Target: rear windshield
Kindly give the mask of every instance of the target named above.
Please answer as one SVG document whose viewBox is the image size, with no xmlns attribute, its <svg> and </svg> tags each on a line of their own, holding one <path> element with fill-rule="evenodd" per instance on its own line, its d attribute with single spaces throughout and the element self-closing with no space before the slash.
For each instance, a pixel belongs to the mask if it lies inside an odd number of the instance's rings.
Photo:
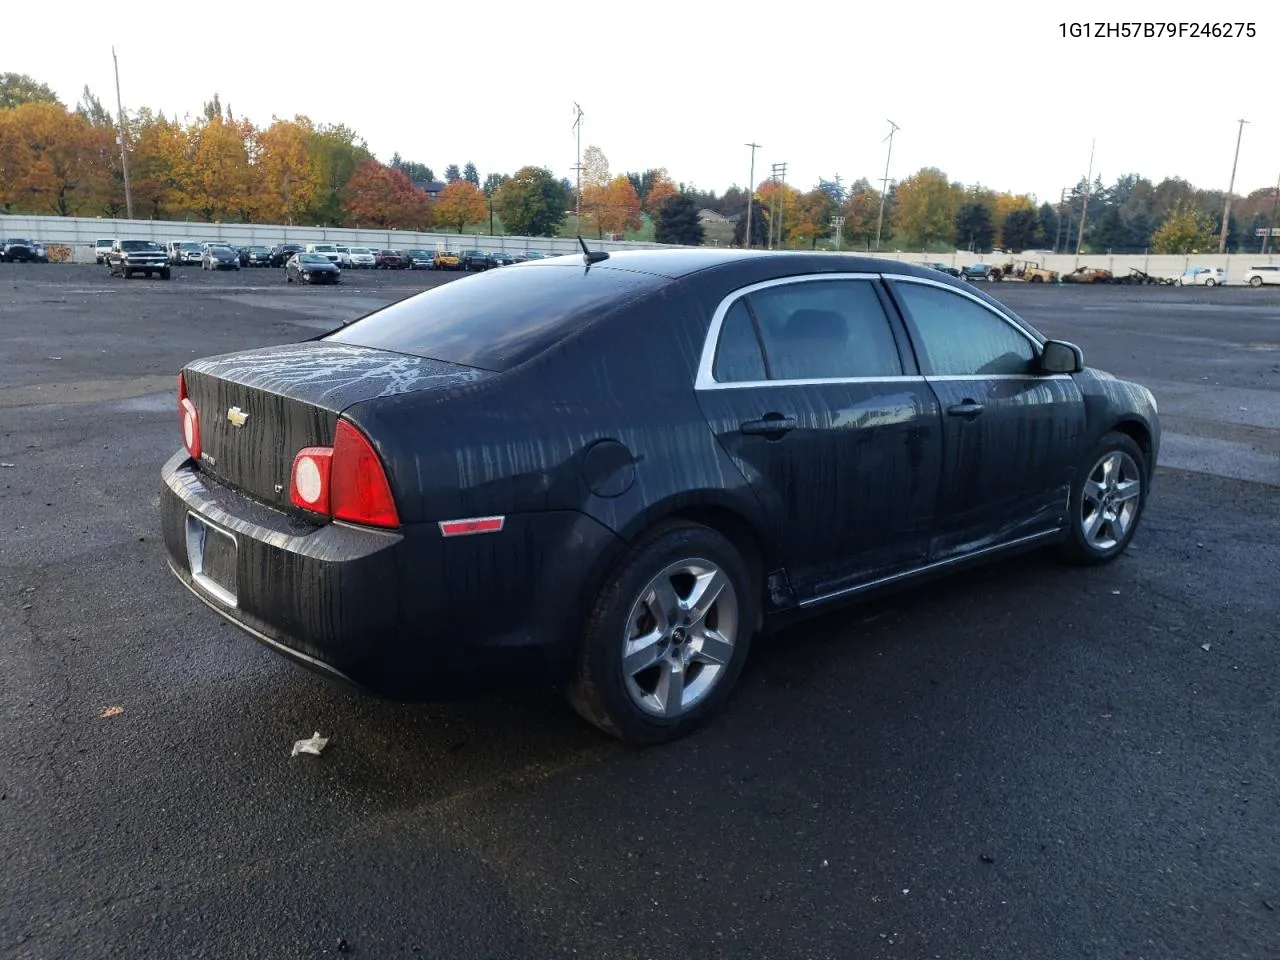
<svg viewBox="0 0 1280 960">
<path fill-rule="evenodd" d="M 570 334 L 592 314 L 653 291 L 670 282 L 666 277 L 597 268 L 586 270 L 581 264 L 517 266 L 509 270 L 484 272 L 476 276 L 443 284 L 369 315 L 328 336 L 325 340 L 397 352 L 501 372 L 524 362 Z"/>
</svg>

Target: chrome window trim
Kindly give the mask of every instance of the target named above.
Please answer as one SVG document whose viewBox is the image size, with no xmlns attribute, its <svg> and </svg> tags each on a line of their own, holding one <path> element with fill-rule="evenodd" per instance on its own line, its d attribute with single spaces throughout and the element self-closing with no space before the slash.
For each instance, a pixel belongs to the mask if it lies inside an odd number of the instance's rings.
<svg viewBox="0 0 1280 960">
<path fill-rule="evenodd" d="M 950 284 L 930 279 L 897 274 L 880 274 L 857 272 L 841 272 L 790 276 L 762 281 L 737 289 L 726 296 L 716 308 L 703 345 L 694 385 L 696 391 L 710 390 L 871 383 L 905 383 L 995 380 L 1031 380 L 1038 381 L 1070 379 L 1070 374 L 928 375 L 898 375 L 878 377 L 831 378 L 719 382 L 712 373 L 720 334 L 726 314 L 739 299 L 759 290 L 789 284 L 830 280 L 889 280 L 922 284 L 946 289 L 975 303 L 1006 322 L 1030 341 L 1037 356 L 1041 353 L 1043 343 L 1023 325 L 972 294 Z"/>
</svg>

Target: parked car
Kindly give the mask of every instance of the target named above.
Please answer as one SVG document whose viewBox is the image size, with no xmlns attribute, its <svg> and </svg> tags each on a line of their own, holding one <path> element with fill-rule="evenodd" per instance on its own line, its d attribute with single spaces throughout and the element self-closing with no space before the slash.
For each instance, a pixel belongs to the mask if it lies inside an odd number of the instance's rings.
<svg viewBox="0 0 1280 960">
<path fill-rule="evenodd" d="M 434 269 L 441 270 L 461 270 L 461 260 L 458 254 L 454 252 L 446 250 L 437 250 L 434 255 Z"/>
<path fill-rule="evenodd" d="M 1078 346 L 1045 337 L 1012 311 L 971 286 L 909 264 L 851 256 L 701 249 L 567 256 L 434 287 L 311 340 L 191 361 L 178 377 L 184 446 L 162 468 L 161 524 L 171 570 L 198 598 L 280 654 L 322 673 L 387 695 L 419 698 L 499 676 L 564 680 L 577 711 L 610 734 L 643 743 L 673 739 L 713 715 L 731 694 L 755 634 L 840 604 L 974 563 L 1053 544 L 1075 563 L 1105 565 L 1127 549 L 1141 518 L 1161 443 L 1156 403 L 1148 389 L 1087 368 Z"/>
<path fill-rule="evenodd" d="M 518 262 L 515 253 L 507 251 L 497 251 L 489 254 L 489 259 L 492 266 L 496 267 L 501 266 L 512 265 Z"/>
<path fill-rule="evenodd" d="M 332 263 L 340 263 L 340 257 L 335 244 L 325 243 L 307 243 L 305 250 L 307 253 L 318 254 L 327 257 Z"/>
<path fill-rule="evenodd" d="M 1265 284 L 1280 284 L 1280 265 L 1267 265 L 1253 267 L 1245 274 L 1244 281 L 1252 287 L 1259 287 Z"/>
<path fill-rule="evenodd" d="M 1100 284 L 1108 284 L 1114 282 L 1114 276 L 1110 270 L 1086 266 L 1081 266 L 1070 272 L 1063 274 L 1061 278 L 1063 283 Z"/>
<path fill-rule="evenodd" d="M 297 282 L 313 284 L 322 283 L 337 283 L 341 281 L 341 267 L 323 254 L 311 253 L 298 253 L 288 261 L 285 268 L 286 281 L 290 283 Z"/>
<path fill-rule="evenodd" d="M 1218 267 L 1191 267 L 1181 275 L 1178 282 L 1180 286 L 1193 285 L 1202 285 L 1210 287 L 1226 284 L 1226 274 L 1225 269 Z"/>
<path fill-rule="evenodd" d="M 939 262 L 921 264 L 927 268 L 941 272 L 954 277 L 961 277 L 962 273 L 961 269 Z"/>
<path fill-rule="evenodd" d="M 336 245 L 335 248 L 338 254 L 338 261 L 339 266 L 345 269 L 351 267 L 350 247 L 346 245 Z"/>
<path fill-rule="evenodd" d="M 473 248 L 461 251 L 460 258 L 463 270 L 468 272 L 488 270 L 492 265 L 488 255 L 482 250 Z"/>
<path fill-rule="evenodd" d="M 114 238 L 99 238 L 95 240 L 95 262 L 98 264 L 106 263 L 106 256 L 111 250 L 115 241 Z"/>
<path fill-rule="evenodd" d="M 406 264 L 404 259 L 398 251 L 388 249 L 376 251 L 375 258 L 375 267 L 383 269 L 402 269 Z"/>
<path fill-rule="evenodd" d="M 44 245 L 33 240 L 21 238 L 10 238 L 5 240 L 0 245 L 0 262 L 25 262 L 48 263 L 48 256 Z"/>
<path fill-rule="evenodd" d="M 171 271 L 165 250 L 159 243 L 149 240 L 131 239 L 113 241 L 112 248 L 105 254 L 109 275 L 118 275 L 127 280 L 138 272 L 149 278 L 154 275 L 163 280 L 170 279 Z"/>
<path fill-rule="evenodd" d="M 177 266 L 189 264 L 198 264 L 202 261 L 203 248 L 202 244 L 192 241 L 171 240 L 166 243 L 166 255 L 168 263 L 172 266 Z"/>
<path fill-rule="evenodd" d="M 408 269 L 434 269 L 435 265 L 435 257 L 433 253 L 426 250 L 412 249 L 405 252 L 405 259 L 407 263 Z"/>
<path fill-rule="evenodd" d="M 527 250 L 520 253 L 516 254 L 516 258 L 517 262 L 525 262 L 532 260 L 547 259 L 548 255 L 539 251 L 533 250 Z"/>
<path fill-rule="evenodd" d="M 237 271 L 240 269 L 239 254 L 231 247 L 227 245 L 210 243 L 205 245 L 202 255 L 202 260 L 201 264 L 202 270 L 210 270 L 233 269 Z"/>
<path fill-rule="evenodd" d="M 270 266 L 275 267 L 284 267 L 289 259 L 296 254 L 306 251 L 303 245 L 292 243 L 284 243 L 273 247 L 271 251 Z"/>
<path fill-rule="evenodd" d="M 362 247 L 350 247 L 349 252 L 350 268 L 371 269 L 376 266 L 376 259 L 375 254 L 372 248 Z"/>
<path fill-rule="evenodd" d="M 241 265 L 248 267 L 270 267 L 271 253 L 271 248 L 265 246 L 255 245 L 244 248 L 241 259 Z"/>
<path fill-rule="evenodd" d="M 989 281 L 993 279 L 992 273 L 995 268 L 993 265 L 985 263 L 975 263 L 962 268 L 960 275 L 963 279 L 970 281 L 983 280 Z"/>
</svg>

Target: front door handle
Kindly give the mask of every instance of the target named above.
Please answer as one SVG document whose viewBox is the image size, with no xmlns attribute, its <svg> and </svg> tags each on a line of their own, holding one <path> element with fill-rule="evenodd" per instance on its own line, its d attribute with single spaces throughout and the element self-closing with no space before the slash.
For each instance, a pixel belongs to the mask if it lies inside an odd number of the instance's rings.
<svg viewBox="0 0 1280 960">
<path fill-rule="evenodd" d="M 745 434 L 765 436 L 770 439 L 779 439 L 788 432 L 795 429 L 798 424 L 796 418 L 775 412 L 771 412 L 760 419 L 742 422 L 740 426 L 740 431 Z"/>
<path fill-rule="evenodd" d="M 983 413 L 984 409 L 984 405 L 967 398 L 964 402 L 950 406 L 947 411 L 949 415 L 961 417 L 965 419 L 973 419 Z"/>
</svg>

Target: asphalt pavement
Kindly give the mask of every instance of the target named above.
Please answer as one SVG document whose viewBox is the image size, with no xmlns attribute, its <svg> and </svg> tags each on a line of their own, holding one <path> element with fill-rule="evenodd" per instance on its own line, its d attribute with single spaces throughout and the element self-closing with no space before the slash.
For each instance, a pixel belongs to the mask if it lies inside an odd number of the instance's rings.
<svg viewBox="0 0 1280 960">
<path fill-rule="evenodd" d="M 1280 290 L 984 286 L 1050 334 L 1080 343 L 1090 364 L 1151 385 L 1160 403 L 1166 446 L 1144 521 L 1128 554 L 1106 569 L 1081 571 L 1036 554 L 822 618 L 758 644 L 729 709 L 707 729 L 678 744 L 640 751 L 602 737 L 549 691 L 420 706 L 393 705 L 350 693 L 285 662 L 209 612 L 168 574 L 157 527 L 159 466 L 180 445 L 174 376 L 189 358 L 302 338 L 447 278 L 433 273 L 367 273 L 334 288 L 286 288 L 279 271 L 177 272 L 174 281 L 106 279 L 104 267 L 0 265 L 0 860 L 0 957 L 735 958 L 1262 958 L 1280 955 L 1280 718 L 1275 649 L 1280 636 Z M 318 731 L 332 739 L 322 756 L 289 757 L 292 742 Z"/>
</svg>

